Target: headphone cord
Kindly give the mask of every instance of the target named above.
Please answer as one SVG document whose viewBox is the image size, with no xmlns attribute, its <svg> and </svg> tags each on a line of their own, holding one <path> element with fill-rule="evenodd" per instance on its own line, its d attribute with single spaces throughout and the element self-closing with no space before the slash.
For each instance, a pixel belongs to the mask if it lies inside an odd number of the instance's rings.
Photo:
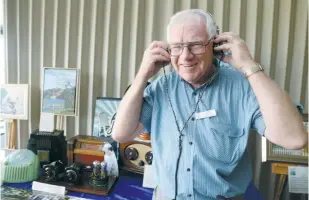
<svg viewBox="0 0 309 200">
<path fill-rule="evenodd" d="M 184 134 L 182 134 L 189 121 L 192 117 L 196 111 L 199 103 L 205 91 L 207 84 L 205 84 L 202 93 L 199 93 L 199 97 L 194 109 L 194 110 L 184 124 L 183 128 L 180 130 L 179 124 L 173 107 L 172 104 L 168 89 L 168 83 L 166 74 L 164 66 L 162 66 L 164 74 L 166 91 L 168 97 L 169 103 L 171 107 L 176 125 L 179 133 L 179 142 L 178 146 L 179 148 L 179 152 L 176 165 L 175 180 L 175 200 L 177 195 L 178 183 L 177 179 L 178 173 L 179 163 L 182 151 L 182 141 Z"/>
</svg>

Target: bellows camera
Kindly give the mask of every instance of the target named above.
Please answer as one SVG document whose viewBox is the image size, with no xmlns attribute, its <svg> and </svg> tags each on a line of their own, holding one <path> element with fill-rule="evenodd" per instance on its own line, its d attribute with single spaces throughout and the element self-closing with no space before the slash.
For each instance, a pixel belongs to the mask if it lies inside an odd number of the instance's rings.
<svg viewBox="0 0 309 200">
<path fill-rule="evenodd" d="M 45 181 L 48 182 L 53 182 L 58 181 L 62 179 L 63 179 L 65 172 L 64 164 L 60 161 L 54 161 L 53 163 L 47 164 L 43 166 L 43 176 Z"/>
</svg>

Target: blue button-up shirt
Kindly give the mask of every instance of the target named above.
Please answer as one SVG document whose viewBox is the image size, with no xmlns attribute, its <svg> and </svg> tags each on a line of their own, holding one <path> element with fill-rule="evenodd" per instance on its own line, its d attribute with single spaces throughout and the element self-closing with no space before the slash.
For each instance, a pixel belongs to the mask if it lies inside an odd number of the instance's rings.
<svg viewBox="0 0 309 200">
<path fill-rule="evenodd" d="M 203 94 L 197 108 L 196 113 L 215 110 L 216 116 L 196 119 L 194 114 L 183 131 L 182 152 L 178 169 L 178 186 L 177 199 L 191 199 L 200 200 L 215 199 L 217 195 L 229 197 L 244 193 L 252 179 L 251 164 L 247 149 L 248 139 L 251 127 L 263 135 L 265 127 L 257 100 L 249 83 L 242 74 L 230 66 L 216 60 L 215 63 L 218 69 L 218 73 L 214 75 L 213 80 L 198 88 L 193 88 L 174 71 L 167 74 L 167 86 L 164 76 L 158 78 L 145 89 L 143 106 L 140 120 L 147 131 L 151 132 L 151 139 L 153 155 L 153 164 L 156 181 L 161 193 L 168 198 L 175 198 L 175 176 L 177 159 L 179 152 L 179 134 L 166 91 L 167 87 L 172 104 L 180 130 L 195 108 L 200 94 Z"/>
</svg>

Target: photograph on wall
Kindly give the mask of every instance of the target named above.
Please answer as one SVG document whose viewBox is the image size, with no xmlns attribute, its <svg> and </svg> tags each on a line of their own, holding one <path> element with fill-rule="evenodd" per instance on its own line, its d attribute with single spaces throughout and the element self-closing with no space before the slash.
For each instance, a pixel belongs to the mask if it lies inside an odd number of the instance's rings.
<svg viewBox="0 0 309 200">
<path fill-rule="evenodd" d="M 100 97 L 102 98 L 97 98 L 95 108 L 95 113 L 93 127 L 93 136 L 104 137 L 111 137 L 113 127 L 117 111 L 118 108 L 121 100 L 121 98 L 108 98 Z"/>
<path fill-rule="evenodd" d="M 1 84 L 0 87 L 0 118 L 7 119 L 18 119 L 27 120 L 28 118 L 28 84 Z"/>
<path fill-rule="evenodd" d="M 61 68 L 44 68 L 43 90 L 42 105 L 42 112 L 47 113 L 52 113 L 56 115 L 72 116 L 76 116 L 78 90 L 79 80 L 79 69 Z"/>
</svg>

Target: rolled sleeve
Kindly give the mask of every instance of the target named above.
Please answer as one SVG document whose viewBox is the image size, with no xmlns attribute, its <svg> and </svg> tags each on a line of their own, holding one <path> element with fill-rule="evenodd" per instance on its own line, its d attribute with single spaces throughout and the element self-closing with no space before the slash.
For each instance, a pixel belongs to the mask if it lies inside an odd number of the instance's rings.
<svg viewBox="0 0 309 200">
<path fill-rule="evenodd" d="M 140 116 L 140 121 L 143 125 L 145 129 L 146 132 L 150 133 L 151 131 L 151 124 L 153 108 L 153 103 L 152 88 L 150 84 L 144 91 L 143 105 L 142 108 Z"/>
</svg>

